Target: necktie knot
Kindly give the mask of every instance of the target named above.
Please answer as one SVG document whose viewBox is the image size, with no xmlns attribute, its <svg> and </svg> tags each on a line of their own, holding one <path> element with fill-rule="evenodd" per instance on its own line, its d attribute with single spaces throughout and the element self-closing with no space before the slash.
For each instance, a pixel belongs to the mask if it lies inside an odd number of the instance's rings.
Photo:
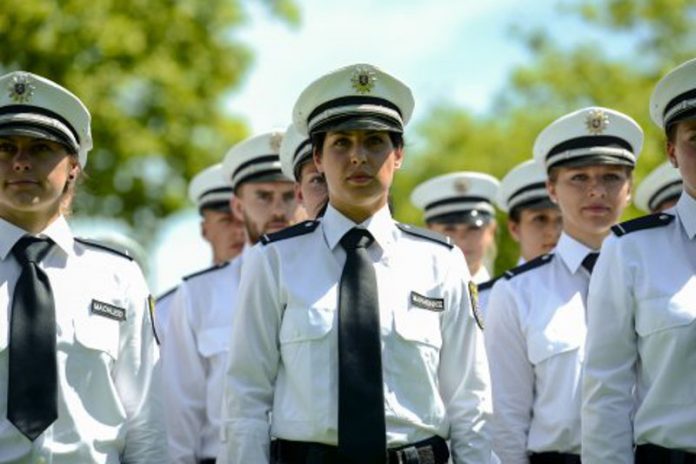
<svg viewBox="0 0 696 464">
<path fill-rule="evenodd" d="M 374 242 L 374 238 L 368 230 L 360 228 L 351 228 L 342 238 L 340 242 L 342 246 L 346 251 L 361 248 L 367 248 Z"/>
<path fill-rule="evenodd" d="M 25 264 L 28 262 L 39 263 L 48 253 L 51 249 L 53 245 L 52 241 L 31 236 L 24 236 L 16 242 L 12 250 L 12 252 L 15 257 L 21 264 Z"/>
<path fill-rule="evenodd" d="M 582 266 L 591 274 L 598 258 L 599 254 L 598 252 L 591 252 L 586 255 L 582 262 Z"/>
</svg>

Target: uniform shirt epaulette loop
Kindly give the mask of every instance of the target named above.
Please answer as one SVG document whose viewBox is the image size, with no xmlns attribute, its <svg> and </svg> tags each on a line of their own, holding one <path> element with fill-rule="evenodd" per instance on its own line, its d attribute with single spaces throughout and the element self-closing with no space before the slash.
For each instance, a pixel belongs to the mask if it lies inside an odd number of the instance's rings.
<svg viewBox="0 0 696 464">
<path fill-rule="evenodd" d="M 670 214 L 658 213 L 641 217 L 618 224 L 614 225 L 611 229 L 614 234 L 619 237 L 635 231 L 650 229 L 658 227 L 666 226 L 674 220 L 675 216 Z"/>
<path fill-rule="evenodd" d="M 503 276 L 508 280 L 523 273 L 541 266 L 551 262 L 554 256 L 553 252 L 538 257 L 521 265 L 511 269 L 505 272 Z"/>
<path fill-rule="evenodd" d="M 76 237 L 74 240 L 84 245 L 92 247 L 101 249 L 118 255 L 128 259 L 132 261 L 134 260 L 133 256 L 125 249 L 121 249 L 116 247 L 111 244 L 107 244 L 91 239 L 80 238 Z"/>
<path fill-rule="evenodd" d="M 479 291 L 483 291 L 491 289 L 497 281 L 505 275 L 506 274 L 502 274 L 498 276 L 485 282 L 478 284 L 478 289 Z"/>
<path fill-rule="evenodd" d="M 177 285 L 160 295 L 155 298 L 155 301 L 158 303 L 167 298 L 173 295 L 178 288 L 178 285 Z"/>
<path fill-rule="evenodd" d="M 230 264 L 230 261 L 226 261 L 226 262 L 214 265 L 196 272 L 190 274 L 183 277 L 182 280 L 186 281 L 192 278 L 197 277 L 204 274 L 224 268 Z"/>
<path fill-rule="evenodd" d="M 307 234 L 313 232 L 318 226 L 320 222 L 315 220 L 307 220 L 273 233 L 263 235 L 260 240 L 263 245 L 278 241 Z"/>
<path fill-rule="evenodd" d="M 422 238 L 426 239 L 445 246 L 451 249 L 454 247 L 450 239 L 446 236 L 437 232 L 432 231 L 424 228 L 416 227 L 408 224 L 398 223 L 394 223 L 402 232 Z"/>
</svg>

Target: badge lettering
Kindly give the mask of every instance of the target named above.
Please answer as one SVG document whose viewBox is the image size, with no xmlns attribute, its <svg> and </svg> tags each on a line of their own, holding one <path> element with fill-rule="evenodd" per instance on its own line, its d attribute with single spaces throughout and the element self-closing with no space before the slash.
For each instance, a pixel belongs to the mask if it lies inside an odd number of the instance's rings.
<svg viewBox="0 0 696 464">
<path fill-rule="evenodd" d="M 428 310 L 433 311 L 439 312 L 444 311 L 444 298 L 433 298 L 427 297 L 416 292 L 412 291 L 410 295 L 410 300 L 413 305 L 420 308 Z"/>
<path fill-rule="evenodd" d="M 103 302 L 93 299 L 91 303 L 91 313 L 95 314 L 115 320 L 120 321 L 126 321 L 126 310 L 122 308 Z"/>
</svg>

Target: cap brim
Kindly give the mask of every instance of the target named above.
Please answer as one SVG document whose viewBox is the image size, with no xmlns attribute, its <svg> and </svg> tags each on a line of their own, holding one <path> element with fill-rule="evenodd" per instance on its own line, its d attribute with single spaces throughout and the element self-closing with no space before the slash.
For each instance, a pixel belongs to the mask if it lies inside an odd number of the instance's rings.
<svg viewBox="0 0 696 464">
<path fill-rule="evenodd" d="M 558 209 L 558 205 L 554 203 L 550 198 L 541 198 L 522 203 L 513 207 L 513 209 L 530 209 L 534 210 L 549 209 Z"/>
<path fill-rule="evenodd" d="M 493 219 L 493 215 L 487 212 L 483 212 L 476 210 L 471 211 L 448 213 L 430 218 L 426 221 L 429 223 L 452 224 L 462 224 L 473 225 L 478 227 L 482 227 L 490 223 Z"/>
<path fill-rule="evenodd" d="M 236 185 L 238 186 L 245 183 L 275 182 L 288 182 L 292 183 L 294 180 L 290 179 L 281 172 L 277 173 L 271 173 L 265 174 L 245 180 L 243 180 Z"/>
<path fill-rule="evenodd" d="M 202 212 L 206 210 L 218 212 L 231 212 L 230 205 L 230 201 L 217 201 L 215 202 L 205 203 L 199 206 L 199 212 Z"/>
<path fill-rule="evenodd" d="M 311 130 L 313 133 L 334 131 L 332 132 L 357 130 L 370 131 L 382 131 L 403 133 L 403 126 L 397 122 L 386 118 L 373 115 L 355 115 L 347 117 L 341 118 L 334 120 L 328 120 Z"/>
<path fill-rule="evenodd" d="M 0 127 L 0 136 L 24 136 L 59 143 L 72 153 L 76 153 L 77 149 L 70 144 L 66 139 L 58 136 L 53 132 L 42 128 L 39 126 L 32 126 L 22 125 L 20 126 L 8 125 L 6 126 Z"/>
<path fill-rule="evenodd" d="M 559 162 L 552 165 L 549 169 L 552 169 L 558 167 L 564 167 L 569 168 L 590 166 L 597 165 L 614 165 L 635 167 L 635 162 L 632 162 L 626 159 L 607 155 L 594 155 L 592 156 L 583 156 Z"/>
</svg>

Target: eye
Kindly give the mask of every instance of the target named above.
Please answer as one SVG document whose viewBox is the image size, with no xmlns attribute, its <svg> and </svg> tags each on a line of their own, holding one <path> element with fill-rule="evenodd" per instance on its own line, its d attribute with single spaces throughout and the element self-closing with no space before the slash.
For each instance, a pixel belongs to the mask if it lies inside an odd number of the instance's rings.
<svg viewBox="0 0 696 464">
<path fill-rule="evenodd" d="M 584 182 L 588 180 L 588 176 L 586 174 L 582 173 L 576 173 L 571 176 L 570 180 L 576 182 Z"/>
<path fill-rule="evenodd" d="M 365 142 L 367 146 L 373 148 L 380 147 L 386 143 L 385 138 L 386 136 L 382 134 L 373 134 L 375 135 L 370 135 L 366 140 L 366 142 Z"/>
<path fill-rule="evenodd" d="M 268 192 L 256 192 L 256 198 L 264 202 L 268 202 L 272 200 L 272 195 Z"/>
<path fill-rule="evenodd" d="M 347 137 L 339 136 L 340 137 L 336 137 L 333 141 L 331 145 L 337 148 L 345 148 L 349 146 L 350 146 L 350 141 Z"/>
<path fill-rule="evenodd" d="M 323 175 L 319 174 L 311 175 L 308 182 L 312 185 L 321 185 L 325 184 L 325 179 Z"/>
<path fill-rule="evenodd" d="M 0 152 L 7 153 L 13 153 L 15 150 L 15 146 L 12 144 L 8 142 L 0 142 Z"/>
<path fill-rule="evenodd" d="M 289 192 L 285 192 L 283 195 L 283 201 L 285 202 L 289 202 L 294 201 L 295 198 L 293 190 Z"/>
</svg>

